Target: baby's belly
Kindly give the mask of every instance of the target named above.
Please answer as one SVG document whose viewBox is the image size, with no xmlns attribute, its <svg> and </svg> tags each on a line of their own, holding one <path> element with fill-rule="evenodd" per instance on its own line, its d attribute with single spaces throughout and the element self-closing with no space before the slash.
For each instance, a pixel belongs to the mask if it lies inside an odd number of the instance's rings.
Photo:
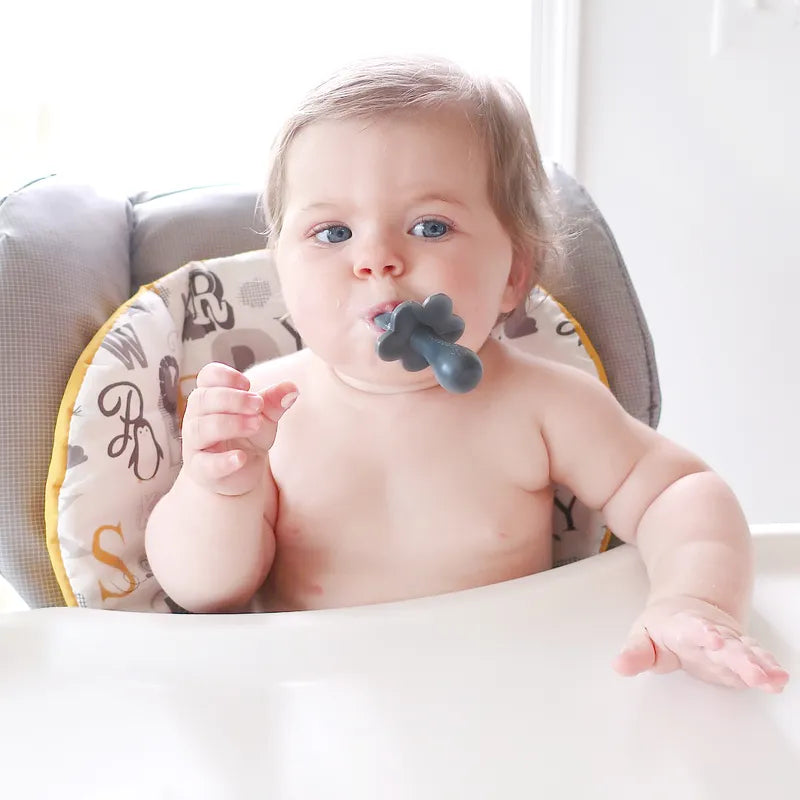
<svg viewBox="0 0 800 800">
<path fill-rule="evenodd" d="M 422 500 L 414 509 L 393 510 L 389 502 L 362 498 L 356 512 L 350 503 L 342 503 L 343 513 L 330 512 L 337 504 L 330 504 L 324 517 L 306 513 L 303 519 L 291 514 L 278 521 L 276 532 L 277 545 L 275 563 L 253 606 L 261 610 L 277 611 L 341 607 L 395 601 L 456 591 L 513 579 L 550 568 L 552 564 L 552 495 L 549 490 L 533 493 L 517 490 L 499 499 L 492 509 L 481 503 L 473 505 L 465 495 L 448 508 L 434 507 Z"/>
</svg>

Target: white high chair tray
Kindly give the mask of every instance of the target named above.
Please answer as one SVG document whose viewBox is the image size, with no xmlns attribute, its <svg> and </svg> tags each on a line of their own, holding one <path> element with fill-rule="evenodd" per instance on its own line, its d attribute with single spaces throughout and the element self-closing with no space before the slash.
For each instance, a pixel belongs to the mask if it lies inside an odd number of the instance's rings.
<svg viewBox="0 0 800 800">
<path fill-rule="evenodd" d="M 63 609 L 0 614 L 0 796 L 11 798 L 269 798 L 273 800 L 423 800 L 513 798 L 707 799 L 798 798 L 800 778 L 800 531 L 756 537 L 758 573 L 751 629 L 795 676 L 782 695 L 732 691 L 700 683 L 682 674 L 622 679 L 609 666 L 645 596 L 645 577 L 636 552 L 628 546 L 564 568 L 499 585 L 429 599 L 344 610 L 265 615 L 181 616 Z"/>
</svg>

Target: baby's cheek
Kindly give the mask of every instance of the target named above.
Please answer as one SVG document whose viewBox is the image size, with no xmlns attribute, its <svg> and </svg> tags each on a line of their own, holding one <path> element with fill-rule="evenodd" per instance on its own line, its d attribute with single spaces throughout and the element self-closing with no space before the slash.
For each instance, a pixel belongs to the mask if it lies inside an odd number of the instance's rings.
<svg viewBox="0 0 800 800">
<path fill-rule="evenodd" d="M 281 280 L 283 298 L 289 312 L 297 325 L 306 324 L 315 320 L 326 307 L 325 288 L 316 280 L 304 270 L 292 270 Z"/>
<path fill-rule="evenodd" d="M 307 288 L 293 296 L 287 303 L 295 328 L 304 342 L 308 346 L 321 357 L 330 362 L 337 362 L 341 360 L 348 342 L 348 320 L 345 311 L 345 305 L 334 292 L 319 291 L 320 287 Z"/>
<path fill-rule="evenodd" d="M 462 260 L 456 256 L 440 266 L 438 273 L 439 281 L 446 287 L 451 287 L 454 291 L 460 287 L 462 290 L 471 290 L 474 280 L 470 269 L 465 269 L 465 265 Z"/>
<path fill-rule="evenodd" d="M 468 327 L 476 325 L 483 328 L 487 321 L 491 322 L 496 318 L 500 300 L 495 286 L 473 276 L 463 275 L 452 284 L 450 290 L 442 289 L 452 298 L 454 312 L 465 319 Z"/>
<path fill-rule="evenodd" d="M 292 304 L 287 303 L 295 327 L 306 342 L 319 337 L 319 331 L 323 330 L 330 324 L 329 315 L 329 310 L 315 298 L 301 295 L 293 300 Z"/>
</svg>

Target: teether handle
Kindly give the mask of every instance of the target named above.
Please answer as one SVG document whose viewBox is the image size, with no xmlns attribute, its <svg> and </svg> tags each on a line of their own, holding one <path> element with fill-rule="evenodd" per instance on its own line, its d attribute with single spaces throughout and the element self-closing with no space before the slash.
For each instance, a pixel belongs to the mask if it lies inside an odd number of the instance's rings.
<svg viewBox="0 0 800 800">
<path fill-rule="evenodd" d="M 428 362 L 442 387 L 453 393 L 466 393 L 475 388 L 482 378 L 482 364 L 477 354 L 467 348 L 438 338 L 428 326 L 418 325 L 410 335 L 409 345 Z"/>
</svg>

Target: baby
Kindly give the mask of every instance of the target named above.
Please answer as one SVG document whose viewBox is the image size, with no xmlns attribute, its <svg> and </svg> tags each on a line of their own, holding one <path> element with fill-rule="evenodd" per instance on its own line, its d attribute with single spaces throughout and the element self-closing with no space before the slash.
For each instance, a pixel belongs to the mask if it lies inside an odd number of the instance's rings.
<svg viewBox="0 0 800 800">
<path fill-rule="evenodd" d="M 146 535 L 147 556 L 160 584 L 177 603 L 191 611 L 320 609 L 421 597 L 513 579 L 551 568 L 553 484 L 564 484 L 587 506 L 600 510 L 618 538 L 638 545 L 650 578 L 650 595 L 614 665 L 622 675 L 683 669 L 707 681 L 778 692 L 789 677 L 770 654 L 743 635 L 753 571 L 748 527 L 738 503 L 725 483 L 695 456 L 628 415 L 600 382 L 566 366 L 522 354 L 489 336 L 499 317 L 513 311 L 537 281 L 544 254 L 553 244 L 549 190 L 528 113 L 519 94 L 505 82 L 474 78 L 447 61 L 410 59 L 361 62 L 311 92 L 277 138 L 264 201 L 270 237 L 287 309 L 307 349 L 254 367 L 245 374 L 215 362 L 201 369 L 183 421 L 183 467 L 173 487 L 152 512 Z M 377 317 L 406 300 L 420 301 L 442 291 L 466 325 L 459 343 L 479 353 L 484 378 L 466 394 L 447 393 L 429 368 L 414 373 L 376 356 Z"/>
</svg>

